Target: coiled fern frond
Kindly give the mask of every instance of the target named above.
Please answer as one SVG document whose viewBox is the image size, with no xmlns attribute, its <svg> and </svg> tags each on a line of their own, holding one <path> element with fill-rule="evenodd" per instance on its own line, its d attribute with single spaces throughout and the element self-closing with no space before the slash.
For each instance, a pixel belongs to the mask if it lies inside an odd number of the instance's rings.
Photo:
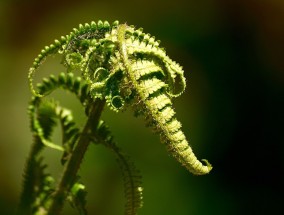
<svg viewBox="0 0 284 215">
<path fill-rule="evenodd" d="M 85 203 L 85 187 L 78 179 L 77 173 L 84 155 L 90 142 L 101 143 L 115 153 L 121 168 L 125 185 L 126 207 L 125 215 L 135 215 L 142 204 L 142 185 L 140 173 L 135 166 L 116 144 L 108 128 L 100 118 L 105 104 L 113 111 L 118 112 L 129 107 L 133 107 L 135 115 L 142 115 L 155 132 L 159 133 L 162 141 L 171 155 L 193 174 L 200 175 L 209 173 L 212 167 L 207 160 L 199 161 L 193 152 L 182 130 L 181 123 L 176 119 L 172 99 L 179 96 L 184 92 L 186 85 L 183 69 L 179 64 L 169 58 L 164 49 L 160 47 L 160 42 L 149 34 L 144 33 L 142 29 L 137 29 L 132 26 L 121 24 L 117 21 L 110 25 L 107 21 L 99 21 L 80 25 L 78 29 L 74 28 L 70 34 L 63 36 L 52 44 L 45 47 L 34 61 L 28 75 L 29 85 L 33 96 L 29 108 L 31 127 L 35 140 L 27 165 L 24 183 L 24 188 L 22 199 L 27 195 L 30 200 L 20 205 L 20 209 L 26 209 L 37 200 L 36 196 L 43 194 L 44 198 L 36 209 L 41 214 L 52 215 L 59 214 L 66 199 L 70 200 L 72 205 L 82 214 L 86 214 Z M 36 192 L 35 188 L 38 184 L 33 178 L 44 181 L 47 175 L 44 173 L 39 154 L 44 147 L 50 147 L 63 152 L 61 162 L 64 167 L 64 172 L 55 189 L 50 184 L 39 187 L 48 187 L 47 191 Z M 73 94 L 78 98 L 85 110 L 87 121 L 83 129 L 76 126 L 70 110 L 60 106 L 58 102 L 48 100 L 45 98 L 58 88 L 63 89 Z M 60 73 L 57 79 L 53 74 L 48 78 L 44 78 L 42 82 L 35 87 L 33 83 L 35 73 L 48 57 L 57 54 L 62 55 L 62 62 L 68 73 Z M 62 144 L 53 143 L 51 138 L 56 121 L 60 124 L 62 131 Z M 40 177 L 36 176 L 33 172 L 36 168 L 40 170 Z M 23 214 L 31 214 L 29 209 Z"/>
<path fill-rule="evenodd" d="M 212 167 L 205 159 L 205 165 L 197 159 L 187 141 L 181 129 L 181 124 L 176 120 L 174 111 L 172 105 L 171 99 L 178 96 L 184 91 L 186 84 L 183 70 L 181 66 L 169 58 L 163 48 L 159 48 L 159 42 L 149 34 L 143 33 L 142 29 L 136 29 L 125 24 L 120 24 L 116 21 L 111 25 L 107 22 L 99 21 L 97 25 L 94 21 L 90 24 L 80 25 L 79 29 L 75 29 L 68 35 L 60 40 L 56 40 L 54 44 L 47 46 L 35 60 L 34 65 L 30 70 L 29 77 L 31 88 L 35 95 L 43 95 L 34 90 L 32 82 L 34 73 L 45 58 L 49 55 L 60 52 L 63 56 L 63 62 L 69 71 L 80 69 L 84 78 L 90 87 L 91 95 L 94 99 L 98 98 L 106 100 L 108 106 L 115 111 L 120 111 L 126 105 L 132 105 L 139 112 L 144 114 L 147 119 L 151 121 L 154 128 L 160 132 L 162 142 L 164 142 L 169 152 L 184 166 L 191 172 L 198 175 L 209 173 Z"/>
</svg>

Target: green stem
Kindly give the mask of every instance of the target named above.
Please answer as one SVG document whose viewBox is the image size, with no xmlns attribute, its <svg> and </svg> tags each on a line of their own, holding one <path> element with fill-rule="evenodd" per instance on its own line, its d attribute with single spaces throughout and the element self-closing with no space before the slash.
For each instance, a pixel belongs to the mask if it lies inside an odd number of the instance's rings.
<svg viewBox="0 0 284 215">
<path fill-rule="evenodd" d="M 70 190 L 76 179 L 79 168 L 86 151 L 91 141 L 89 137 L 90 133 L 91 133 L 92 129 L 96 128 L 99 122 L 101 114 L 105 104 L 105 101 L 99 100 L 97 99 L 91 106 L 88 119 L 80 137 L 77 144 L 68 161 L 64 169 L 63 175 L 52 197 L 51 196 L 51 201 L 48 205 L 46 215 L 59 215 L 63 207 L 66 196 L 69 190 Z"/>
</svg>

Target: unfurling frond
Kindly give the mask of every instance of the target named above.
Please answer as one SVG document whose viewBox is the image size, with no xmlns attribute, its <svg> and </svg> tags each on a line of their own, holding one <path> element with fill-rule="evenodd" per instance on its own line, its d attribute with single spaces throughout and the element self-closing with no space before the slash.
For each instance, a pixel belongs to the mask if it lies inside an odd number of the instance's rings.
<svg viewBox="0 0 284 215">
<path fill-rule="evenodd" d="M 121 24 L 117 21 L 110 25 L 107 21 L 99 21 L 85 24 L 81 24 L 67 35 L 62 37 L 43 49 L 37 57 L 29 71 L 28 78 L 30 88 L 33 95 L 29 108 L 31 127 L 35 141 L 26 169 L 22 199 L 33 211 L 42 210 L 42 215 L 52 215 L 59 214 L 68 195 L 71 203 L 81 214 L 85 215 L 85 186 L 78 181 L 77 173 L 84 155 L 91 141 L 102 144 L 115 153 L 123 175 L 126 200 L 125 215 L 135 215 L 142 204 L 142 185 L 140 173 L 129 159 L 114 142 L 108 128 L 100 119 L 102 112 L 106 104 L 111 110 L 117 112 L 122 111 L 129 107 L 133 108 L 136 115 L 143 115 L 146 120 L 146 124 L 152 127 L 155 132 L 160 134 L 161 140 L 165 145 L 169 153 L 188 170 L 193 174 L 200 175 L 209 173 L 212 167 L 207 160 L 198 160 L 191 148 L 182 130 L 181 123 L 176 119 L 172 99 L 180 95 L 184 92 L 186 85 L 183 68 L 167 56 L 164 48 L 160 47 L 160 42 L 149 34 L 144 33 L 142 28 L 136 29 L 132 26 Z M 39 153 L 46 146 L 63 151 L 62 163 L 64 167 L 63 175 L 52 195 L 48 196 L 53 189 L 50 184 L 49 175 L 44 173 Z M 87 121 L 84 128 L 80 129 L 76 126 L 70 111 L 52 100 L 47 100 L 46 96 L 60 88 L 76 96 L 84 108 L 87 116 Z M 42 82 L 35 87 L 33 83 L 35 74 L 46 59 L 53 55 L 62 55 L 62 64 L 66 67 L 67 73 L 60 73 L 58 77 L 52 75 L 48 78 L 44 78 Z M 56 124 L 60 124 L 62 131 L 62 144 L 52 142 L 52 132 Z M 37 195 L 41 195 L 38 208 L 31 205 L 37 200 Z M 28 207 L 21 204 L 22 209 L 27 211 L 23 215 L 30 214 Z M 42 183 L 37 182 L 42 179 Z"/>
</svg>

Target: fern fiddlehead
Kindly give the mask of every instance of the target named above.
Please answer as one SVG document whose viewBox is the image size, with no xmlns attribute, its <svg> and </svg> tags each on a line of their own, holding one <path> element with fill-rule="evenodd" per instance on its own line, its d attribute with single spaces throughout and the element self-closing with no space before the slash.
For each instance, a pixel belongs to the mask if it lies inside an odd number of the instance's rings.
<svg viewBox="0 0 284 215">
<path fill-rule="evenodd" d="M 212 167 L 206 160 L 204 160 L 207 166 L 202 164 L 193 153 L 181 129 L 181 125 L 174 117 L 175 113 L 172 107 L 171 99 L 172 92 L 167 91 L 172 89 L 174 85 L 169 85 L 157 77 L 156 72 L 162 69 L 154 66 L 149 69 L 148 65 L 143 69 L 143 65 L 141 74 L 141 68 L 136 68 L 131 65 L 134 59 L 129 60 L 129 55 L 138 54 L 138 53 L 143 54 L 143 58 L 149 59 L 156 57 L 160 60 L 162 64 L 171 77 L 173 83 L 174 79 L 177 74 L 181 76 L 183 90 L 185 87 L 185 81 L 182 69 L 177 64 L 173 62 L 166 56 L 164 52 L 156 47 L 143 45 L 144 41 L 143 41 L 137 46 L 133 46 L 133 39 L 129 39 L 128 43 L 125 37 L 127 37 L 126 33 L 127 25 L 120 25 L 118 29 L 118 39 L 121 57 L 125 70 L 130 81 L 136 91 L 138 101 L 143 101 L 143 108 L 146 117 L 150 119 L 157 130 L 161 132 L 161 138 L 163 142 L 165 142 L 168 149 L 177 160 L 191 172 L 198 175 L 209 173 Z"/>
<path fill-rule="evenodd" d="M 116 22 L 111 26 L 106 22 L 99 21 L 97 26 L 93 21 L 91 24 L 80 25 L 79 30 L 75 29 L 67 37 L 62 37 L 61 41 L 56 40 L 55 44 L 45 48 L 36 59 L 29 76 L 31 81 L 34 72 L 42 61 L 48 54 L 52 54 L 56 51 L 64 54 L 66 65 L 70 68 L 79 68 L 90 86 L 91 91 L 93 98 L 102 98 L 106 100 L 111 109 L 118 111 L 123 108 L 125 103 L 134 105 L 136 110 L 145 114 L 147 118 L 152 124 L 161 134 L 161 140 L 165 143 L 168 150 L 175 158 L 191 172 L 198 175 L 209 173 L 213 167 L 204 159 L 205 165 L 197 159 L 187 141 L 181 129 L 181 125 L 174 117 L 175 113 L 172 107 L 171 98 L 178 96 L 185 90 L 185 80 L 182 68 L 168 57 L 163 49 L 159 47 L 159 42 L 149 35 L 144 33 L 141 29 L 135 29 L 130 26 Z M 176 92 L 176 87 L 181 88 Z"/>
<path fill-rule="evenodd" d="M 60 211 L 63 203 L 57 204 L 57 200 L 62 202 L 68 191 L 72 190 L 79 194 L 84 186 L 72 179 L 68 179 L 68 175 L 76 175 L 81 161 L 74 160 L 81 160 L 90 141 L 100 142 L 116 153 L 127 182 L 126 186 L 126 196 L 129 202 L 126 207 L 126 215 L 134 215 L 141 206 L 142 193 L 141 182 L 133 179 L 139 175 L 133 165 L 114 143 L 109 135 L 103 136 L 108 131 L 104 125 L 99 123 L 100 114 L 105 104 L 111 109 L 118 112 L 129 106 L 133 108 L 136 115 L 144 115 L 147 123 L 153 127 L 154 131 L 158 132 L 169 153 L 192 173 L 198 175 L 209 173 L 212 167 L 206 159 L 203 163 L 197 159 L 188 143 L 184 134 L 181 129 L 181 124 L 175 117 L 175 113 L 171 99 L 178 96 L 185 90 L 186 84 L 183 68 L 168 57 L 164 49 L 159 46 L 160 42 L 149 34 L 145 34 L 142 29 L 138 29 L 116 21 L 111 25 L 107 22 L 98 21 L 83 25 L 79 25 L 79 29 L 74 29 L 70 34 L 62 37 L 49 46 L 45 47 L 34 61 L 28 76 L 30 88 L 34 96 L 34 101 L 42 99 L 57 88 L 61 87 L 74 93 L 86 108 L 86 113 L 89 118 L 84 131 L 80 134 L 78 128 L 73 128 L 73 124 L 68 123 L 65 125 L 67 115 L 63 110 L 55 112 L 62 122 L 64 132 L 63 141 L 69 143 L 62 147 L 49 142 L 46 137 L 47 133 L 40 126 L 34 131 L 42 144 L 57 149 L 63 150 L 67 158 L 62 160 L 63 165 L 66 161 L 66 169 L 58 188 L 53 195 L 54 199 L 46 214 L 54 214 Z M 33 84 L 34 75 L 46 58 L 56 54 L 62 55 L 62 61 L 67 70 L 67 75 L 61 73 L 58 79 L 51 76 L 35 88 Z M 74 79 L 74 74 L 79 71 L 82 78 Z M 96 122 L 91 126 L 92 117 Z M 79 149 L 83 143 L 84 150 Z M 81 211 L 86 211 L 80 205 Z M 85 80 L 82 87 L 81 80 Z M 71 170 L 74 165 L 76 170 Z M 39 123 L 35 119 L 33 123 Z M 79 152 L 80 156 L 75 155 Z"/>
</svg>

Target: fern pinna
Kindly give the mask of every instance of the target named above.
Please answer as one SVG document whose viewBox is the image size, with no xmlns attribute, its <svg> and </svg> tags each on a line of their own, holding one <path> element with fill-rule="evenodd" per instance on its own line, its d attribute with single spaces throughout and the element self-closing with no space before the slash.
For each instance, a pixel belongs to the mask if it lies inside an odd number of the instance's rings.
<svg viewBox="0 0 284 215">
<path fill-rule="evenodd" d="M 81 160 L 89 142 L 102 143 L 113 151 L 117 156 L 124 175 L 127 201 L 125 214 L 137 214 L 137 209 L 141 206 L 142 192 L 140 175 L 133 164 L 125 154 L 114 144 L 113 139 L 104 123 L 99 120 L 101 112 L 106 104 L 111 109 L 118 112 L 130 106 L 134 109 L 135 115 L 143 115 L 148 125 L 152 126 L 155 132 L 159 133 L 162 141 L 171 155 L 175 158 L 192 173 L 198 175 L 209 173 L 212 167 L 205 159 L 204 164 L 197 159 L 188 143 L 184 134 L 181 129 L 181 124 L 175 117 L 175 112 L 172 106 L 172 98 L 179 96 L 185 89 L 186 84 L 182 68 L 167 56 L 165 50 L 159 47 L 159 41 L 148 34 L 143 33 L 143 29 L 138 29 L 116 21 L 111 25 L 107 22 L 98 21 L 83 25 L 79 25 L 79 29 L 74 29 L 70 34 L 62 37 L 49 46 L 45 47 L 34 61 L 28 76 L 31 90 L 34 95 L 32 105 L 32 130 L 42 146 L 47 146 L 64 151 L 63 163 L 66 170 L 58 186 L 51 195 L 49 202 L 43 206 L 45 214 L 56 214 L 60 211 L 63 204 L 63 199 L 67 198 L 67 193 L 71 191 L 73 186 L 80 187 L 77 181 L 68 179 L 70 174 L 77 175 L 77 171 Z M 62 88 L 75 94 L 85 107 L 88 120 L 84 129 L 74 128 L 74 123 L 66 123 L 70 126 L 63 126 L 63 132 L 65 136 L 62 147 L 52 142 L 47 138 L 46 132 L 50 130 L 44 128 L 43 123 L 39 118 L 41 107 L 45 102 L 45 97 L 58 88 Z M 36 89 L 33 84 L 33 78 L 35 73 L 47 57 L 56 54 L 62 55 L 62 61 L 67 70 L 67 76 L 63 72 L 57 79 L 53 76 L 44 80 Z M 53 114 L 60 118 L 62 123 L 69 114 L 58 114 L 58 109 L 65 113 L 62 108 L 56 107 Z M 73 79 L 78 71 L 81 77 Z M 82 155 L 76 158 L 77 153 Z M 30 167 L 28 162 L 27 173 Z"/>
</svg>

